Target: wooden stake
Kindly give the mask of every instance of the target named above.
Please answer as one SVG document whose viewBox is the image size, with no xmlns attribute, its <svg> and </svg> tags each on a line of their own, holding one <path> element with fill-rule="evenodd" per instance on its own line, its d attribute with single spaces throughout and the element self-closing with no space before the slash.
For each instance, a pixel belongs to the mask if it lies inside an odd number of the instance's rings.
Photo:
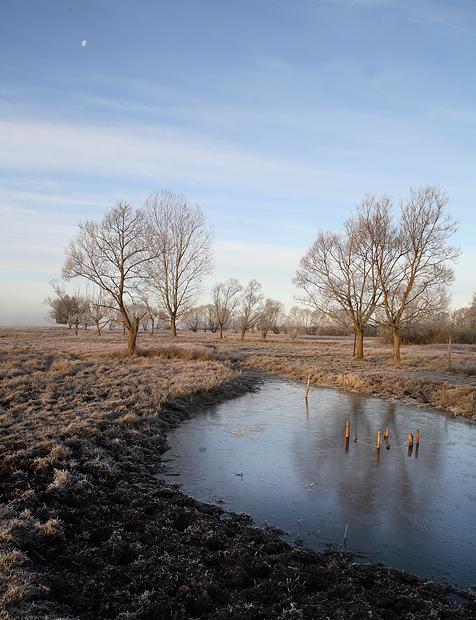
<svg viewBox="0 0 476 620">
<path fill-rule="evenodd" d="M 408 447 L 411 448 L 413 447 L 413 435 L 414 434 L 410 433 L 408 435 Z"/>
<path fill-rule="evenodd" d="M 308 398 L 310 382 L 310 376 L 308 376 L 305 392 L 305 399 L 307 400 Z"/>
<path fill-rule="evenodd" d="M 384 437 L 387 441 L 389 437 L 389 429 L 387 426 L 384 432 Z"/>
<path fill-rule="evenodd" d="M 419 446 L 420 442 L 420 429 L 416 429 L 415 443 L 417 447 Z"/>
<path fill-rule="evenodd" d="M 381 430 L 378 430 L 377 437 L 377 449 L 380 450 L 381 446 L 381 434 L 382 434 Z"/>
<path fill-rule="evenodd" d="M 345 436 L 346 440 L 349 440 L 350 436 L 350 420 L 347 419 L 345 422 Z"/>
</svg>

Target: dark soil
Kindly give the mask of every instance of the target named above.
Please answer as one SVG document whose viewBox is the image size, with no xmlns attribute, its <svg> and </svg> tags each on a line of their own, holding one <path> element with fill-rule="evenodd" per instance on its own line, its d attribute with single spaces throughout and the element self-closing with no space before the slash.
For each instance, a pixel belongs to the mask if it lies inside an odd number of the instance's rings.
<svg viewBox="0 0 476 620">
<path fill-rule="evenodd" d="M 252 528 L 249 516 L 226 513 L 216 506 L 204 504 L 158 482 L 167 431 L 199 408 L 254 387 L 257 377 L 241 375 L 239 379 L 218 390 L 168 402 L 156 415 L 135 415 L 127 425 L 104 424 L 72 434 L 58 427 L 58 446 L 54 459 L 48 457 L 53 451 L 39 437 L 27 441 L 10 436 L 0 450 L 0 488 L 4 523 L 8 523 L 0 539 L 5 549 L 0 566 L 3 608 L 0 618 L 98 619 L 113 618 L 125 619 L 198 618 L 233 619 L 308 618 L 385 618 L 476 618 L 476 603 L 467 595 L 448 597 L 452 590 L 384 566 L 355 564 L 350 556 L 332 552 L 320 554 L 284 543 L 276 530 Z"/>
</svg>

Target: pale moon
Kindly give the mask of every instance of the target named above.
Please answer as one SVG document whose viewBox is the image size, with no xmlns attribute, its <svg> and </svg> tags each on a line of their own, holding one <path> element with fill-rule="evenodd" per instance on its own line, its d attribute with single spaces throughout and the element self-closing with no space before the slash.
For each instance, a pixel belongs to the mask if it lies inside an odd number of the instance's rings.
<svg viewBox="0 0 476 620">
<path fill-rule="evenodd" d="M 86 47 L 87 43 L 87 41 L 86 40 L 82 40 L 81 42 L 81 46 L 84 47 Z"/>
</svg>

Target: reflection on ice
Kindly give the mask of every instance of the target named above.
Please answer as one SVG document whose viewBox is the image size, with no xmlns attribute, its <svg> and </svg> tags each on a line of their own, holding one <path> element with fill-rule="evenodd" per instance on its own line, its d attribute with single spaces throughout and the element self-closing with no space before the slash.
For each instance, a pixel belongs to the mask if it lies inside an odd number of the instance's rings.
<svg viewBox="0 0 476 620">
<path fill-rule="evenodd" d="M 251 513 L 258 524 L 271 523 L 289 532 L 290 540 L 300 539 L 317 550 L 331 541 L 340 546 L 345 542 L 348 549 L 369 559 L 438 579 L 446 579 L 464 588 L 476 583 L 476 540 L 474 527 L 476 516 L 476 425 L 433 412 L 346 392 L 314 388 L 305 401 L 303 385 L 270 380 L 260 391 L 219 405 L 187 421 L 169 437 L 174 464 L 184 491 L 203 500 L 213 502 L 220 498 L 226 509 Z M 408 433 L 415 435 L 420 428 L 420 445 L 408 450 Z M 382 448 L 376 449 L 378 429 L 382 429 Z M 345 420 L 350 420 L 349 442 L 345 440 Z M 386 449 L 385 432 L 388 427 L 390 449 Z"/>
</svg>

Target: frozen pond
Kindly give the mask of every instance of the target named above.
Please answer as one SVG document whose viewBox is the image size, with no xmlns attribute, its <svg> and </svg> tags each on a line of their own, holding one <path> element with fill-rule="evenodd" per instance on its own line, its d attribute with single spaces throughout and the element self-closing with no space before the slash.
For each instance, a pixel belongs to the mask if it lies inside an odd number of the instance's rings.
<svg viewBox="0 0 476 620">
<path fill-rule="evenodd" d="M 216 406 L 186 421 L 169 436 L 168 467 L 181 475 L 164 478 L 171 482 L 179 482 L 185 492 L 200 500 L 221 504 L 225 509 L 252 514 L 257 525 L 268 523 L 282 528 L 291 542 L 300 539 L 307 546 L 320 550 L 330 542 L 342 548 L 346 531 L 346 548 L 370 561 L 383 563 L 465 588 L 476 584 L 476 424 L 438 413 L 352 393 L 318 388 L 311 390 L 307 406 L 304 397 L 304 386 L 284 381 L 268 381 L 260 390 Z M 376 450 L 377 429 L 390 428 L 389 449 Z M 406 436 L 418 428 L 421 434 L 420 447 L 409 455 Z M 345 421 L 348 417 L 351 423 L 351 439 L 347 452 L 344 437 Z"/>
</svg>

